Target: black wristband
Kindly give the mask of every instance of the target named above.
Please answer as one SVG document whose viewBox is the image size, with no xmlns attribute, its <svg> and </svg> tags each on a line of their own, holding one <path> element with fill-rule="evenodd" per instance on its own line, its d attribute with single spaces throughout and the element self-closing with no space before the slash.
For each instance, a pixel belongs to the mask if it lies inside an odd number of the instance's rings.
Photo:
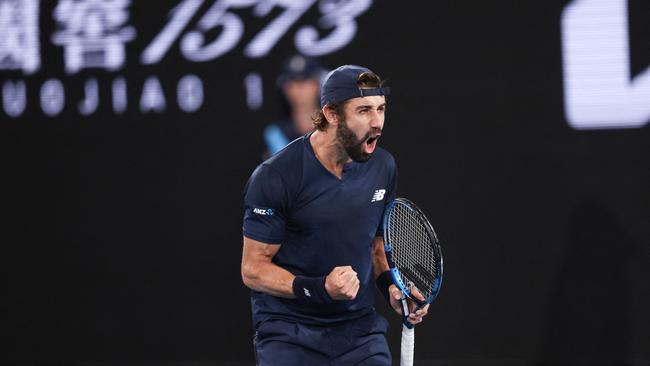
<svg viewBox="0 0 650 366">
<path fill-rule="evenodd" d="M 388 301 L 390 305 L 390 295 L 389 288 L 393 283 L 392 275 L 389 269 L 379 275 L 376 279 L 376 285 L 379 290 L 387 301 Z"/>
<path fill-rule="evenodd" d="M 304 303 L 319 304 L 328 304 L 333 302 L 332 298 L 330 297 L 325 288 L 325 276 L 321 277 L 316 277 L 296 276 L 293 282 L 292 287 L 293 292 L 297 300 Z"/>
</svg>

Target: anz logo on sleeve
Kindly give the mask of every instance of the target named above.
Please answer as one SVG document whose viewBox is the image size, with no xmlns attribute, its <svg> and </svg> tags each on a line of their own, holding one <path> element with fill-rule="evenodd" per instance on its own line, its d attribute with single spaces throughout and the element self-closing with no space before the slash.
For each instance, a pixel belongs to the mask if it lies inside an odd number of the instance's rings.
<svg viewBox="0 0 650 366">
<path fill-rule="evenodd" d="M 271 216 L 274 214 L 274 210 L 270 208 L 253 208 L 253 213 L 264 216 Z"/>
<path fill-rule="evenodd" d="M 641 128 L 650 122 L 650 66 L 633 78 L 631 70 L 628 0 L 572 0 L 563 11 L 561 22 L 564 77 L 564 95 L 565 113 L 569 125 L 575 129 L 606 129 Z"/>
</svg>

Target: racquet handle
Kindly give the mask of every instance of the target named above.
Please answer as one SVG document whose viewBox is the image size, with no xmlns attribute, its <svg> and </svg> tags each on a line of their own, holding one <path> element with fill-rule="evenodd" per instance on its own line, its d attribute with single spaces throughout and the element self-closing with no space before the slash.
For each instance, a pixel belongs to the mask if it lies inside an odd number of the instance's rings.
<svg viewBox="0 0 650 366">
<path fill-rule="evenodd" d="M 409 328 L 404 324 L 402 328 L 401 343 L 400 366 L 412 366 L 414 358 L 414 339 L 415 337 L 414 332 L 414 328 Z"/>
<path fill-rule="evenodd" d="M 400 299 L 400 304 L 402 312 L 403 322 L 404 325 L 409 328 L 413 328 L 414 326 L 408 319 L 409 314 L 410 314 L 406 297 L 402 297 L 401 301 Z"/>
</svg>

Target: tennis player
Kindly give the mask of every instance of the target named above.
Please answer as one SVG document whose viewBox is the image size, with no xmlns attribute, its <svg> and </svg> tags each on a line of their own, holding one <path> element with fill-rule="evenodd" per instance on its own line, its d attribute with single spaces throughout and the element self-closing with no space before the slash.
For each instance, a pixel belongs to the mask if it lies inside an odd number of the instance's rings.
<svg viewBox="0 0 650 366">
<path fill-rule="evenodd" d="M 387 321 L 373 308 L 375 283 L 397 312 L 401 313 L 399 304 L 400 292 L 392 283 L 384 253 L 381 222 L 385 204 L 396 196 L 397 172 L 395 162 L 391 154 L 377 145 L 384 126 L 388 88 L 382 86 L 380 77 L 367 68 L 354 65 L 344 65 L 330 72 L 326 77 L 321 88 L 321 113 L 315 120 L 315 131 L 295 140 L 274 156 L 257 167 L 246 184 L 244 198 L 242 279 L 250 289 L 257 365 L 390 365 L 392 358 L 386 341 Z M 426 307 L 410 315 L 412 324 L 420 323 L 427 312 Z"/>
</svg>

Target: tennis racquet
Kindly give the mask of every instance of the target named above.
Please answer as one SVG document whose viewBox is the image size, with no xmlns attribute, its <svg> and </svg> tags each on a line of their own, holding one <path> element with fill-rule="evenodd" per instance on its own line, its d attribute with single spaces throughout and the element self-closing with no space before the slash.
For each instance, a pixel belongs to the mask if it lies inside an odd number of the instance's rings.
<svg viewBox="0 0 650 366">
<path fill-rule="evenodd" d="M 404 198 L 397 198 L 387 204 L 383 218 L 384 248 L 394 284 L 401 290 L 402 294 L 401 304 L 403 320 L 401 343 L 400 366 L 413 366 L 415 337 L 414 326 L 408 320 L 409 311 L 407 299 L 415 303 L 419 309 L 432 302 L 437 296 L 441 286 L 443 275 L 443 260 L 439 241 L 433 227 L 422 211 L 410 201 Z M 415 297 L 413 293 L 415 288 L 423 295 L 424 300 Z"/>
</svg>

